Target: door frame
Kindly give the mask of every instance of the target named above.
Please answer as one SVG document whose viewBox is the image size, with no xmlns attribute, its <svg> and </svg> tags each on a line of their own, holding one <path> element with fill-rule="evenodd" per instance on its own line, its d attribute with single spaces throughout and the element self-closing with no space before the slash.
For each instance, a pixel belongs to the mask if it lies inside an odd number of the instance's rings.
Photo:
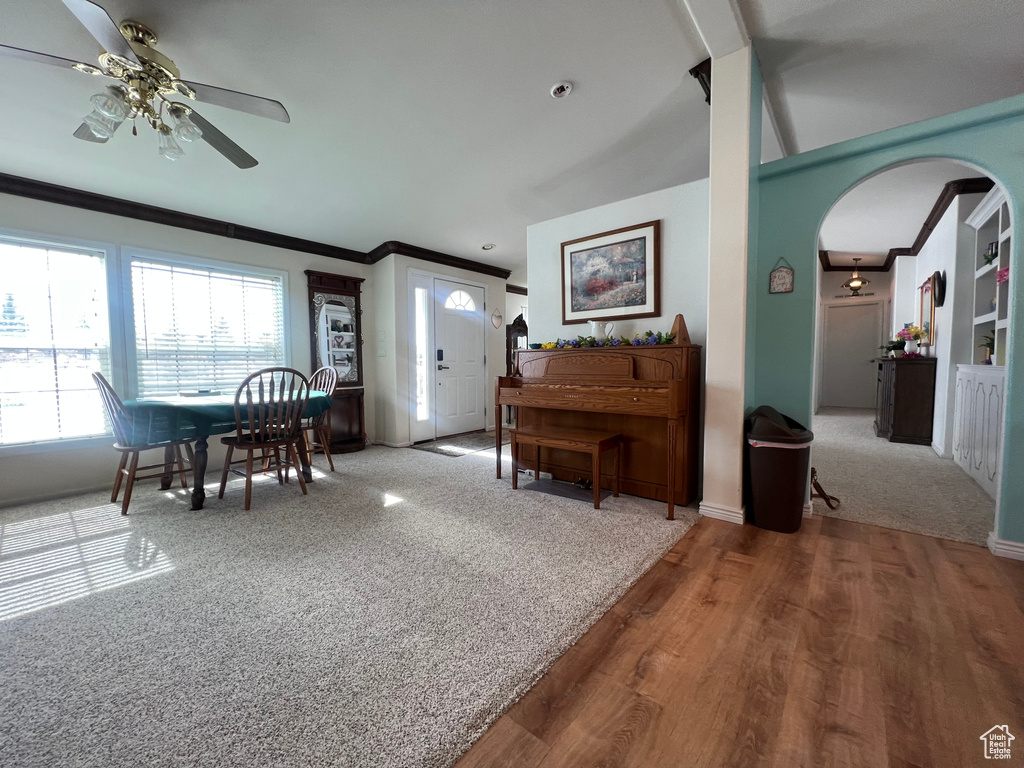
<svg viewBox="0 0 1024 768">
<path fill-rule="evenodd" d="M 489 372 L 491 364 L 487 357 L 487 343 L 486 308 L 489 300 L 488 287 L 485 283 L 408 266 L 407 270 L 408 293 L 407 297 L 409 353 L 409 400 L 408 405 L 410 442 L 414 443 L 437 439 L 436 397 L 429 395 L 429 418 L 421 422 L 416 419 L 416 321 L 415 290 L 429 279 L 431 300 L 428 305 L 427 332 L 427 350 L 435 349 L 435 333 L 434 300 L 435 280 L 459 283 L 482 290 L 484 298 L 482 313 L 484 325 L 483 341 L 484 373 L 481 384 L 481 402 L 486 403 L 487 383 L 490 379 Z M 434 365 L 427 364 L 427 391 L 433 393 L 436 386 L 436 369 Z M 483 408 L 483 429 L 487 430 L 487 409 L 486 404 Z"/>
<path fill-rule="evenodd" d="M 828 329 L 827 318 L 829 310 L 836 307 L 865 306 L 873 304 L 878 304 L 879 330 L 879 346 L 885 341 L 887 324 L 886 303 L 883 296 L 876 297 L 859 297 L 853 300 L 832 299 L 821 303 L 821 343 L 814 374 L 818 377 L 818 396 L 815 411 L 824 406 L 825 393 L 824 388 L 825 381 L 824 372 L 825 352 L 828 347 L 827 331 Z"/>
</svg>

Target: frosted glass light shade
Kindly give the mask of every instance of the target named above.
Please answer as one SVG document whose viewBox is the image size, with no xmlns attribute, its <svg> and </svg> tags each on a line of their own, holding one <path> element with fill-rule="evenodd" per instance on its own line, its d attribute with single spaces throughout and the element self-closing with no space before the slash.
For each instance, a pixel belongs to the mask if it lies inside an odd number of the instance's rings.
<svg viewBox="0 0 1024 768">
<path fill-rule="evenodd" d="M 93 95 L 90 99 L 96 110 L 102 115 L 115 121 L 124 120 L 129 110 L 122 99 L 118 99 L 108 92 L 101 92 Z"/>
<path fill-rule="evenodd" d="M 202 138 L 202 131 L 189 118 L 186 114 L 182 114 L 177 119 L 177 123 L 173 131 L 173 136 L 179 141 L 190 143 Z"/>
<path fill-rule="evenodd" d="M 169 160 L 174 161 L 181 157 L 185 154 L 179 145 L 178 145 L 169 129 L 165 129 L 159 131 L 159 145 L 158 150 L 159 154 Z"/>
<path fill-rule="evenodd" d="M 82 120 L 96 137 L 103 139 L 109 139 L 114 133 L 120 123 L 109 117 L 102 114 L 98 111 L 94 110 Z"/>
</svg>

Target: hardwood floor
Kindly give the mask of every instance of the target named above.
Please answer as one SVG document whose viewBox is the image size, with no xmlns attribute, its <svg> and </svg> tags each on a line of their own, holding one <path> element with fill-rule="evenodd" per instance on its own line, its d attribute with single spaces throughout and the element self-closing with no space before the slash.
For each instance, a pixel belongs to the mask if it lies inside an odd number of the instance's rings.
<svg viewBox="0 0 1024 768">
<path fill-rule="evenodd" d="M 1018 736 L 1012 760 L 1024 762 L 1024 563 L 995 558 L 984 548 L 829 518 L 813 517 L 794 536 L 704 518 L 512 707 L 457 764 L 457 768 L 518 768 L 700 766 L 854 766 L 903 768 L 984 765 L 982 734 L 998 723 Z"/>
</svg>

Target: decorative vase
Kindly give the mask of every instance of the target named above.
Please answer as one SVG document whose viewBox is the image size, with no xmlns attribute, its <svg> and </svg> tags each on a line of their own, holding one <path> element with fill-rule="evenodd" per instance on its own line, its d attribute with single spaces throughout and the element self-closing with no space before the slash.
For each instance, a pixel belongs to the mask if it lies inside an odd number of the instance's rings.
<svg viewBox="0 0 1024 768">
<path fill-rule="evenodd" d="M 615 326 L 614 322 L 593 321 L 593 320 L 589 322 L 591 334 L 595 339 L 605 339 L 612 336 L 613 330 Z"/>
<path fill-rule="evenodd" d="M 906 343 L 905 350 L 903 350 L 907 353 L 914 353 L 918 352 L 918 341 L 914 339 L 909 339 Z"/>
<path fill-rule="evenodd" d="M 905 350 L 901 349 L 896 349 L 892 350 L 892 357 L 897 358 L 901 358 L 904 354 Z"/>
</svg>

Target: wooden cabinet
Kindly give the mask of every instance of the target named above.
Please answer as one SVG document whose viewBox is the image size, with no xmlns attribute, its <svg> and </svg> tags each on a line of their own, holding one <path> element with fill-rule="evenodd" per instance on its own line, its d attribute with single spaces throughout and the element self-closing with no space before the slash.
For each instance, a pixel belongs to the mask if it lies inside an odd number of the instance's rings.
<svg viewBox="0 0 1024 768">
<path fill-rule="evenodd" d="M 888 358 L 878 361 L 878 381 L 877 385 L 875 431 L 876 435 L 895 442 L 930 445 L 932 436 L 936 370 L 936 358 L 897 359 Z"/>
<path fill-rule="evenodd" d="M 310 311 L 311 358 L 314 370 L 327 366 L 333 366 L 338 372 L 338 387 L 332 395 L 332 407 L 330 412 L 332 453 L 341 453 L 361 450 L 365 447 L 364 394 L 362 387 L 361 278 L 307 270 Z"/>
<path fill-rule="evenodd" d="M 956 379 L 953 439 L 953 460 L 980 484 L 991 497 L 996 498 L 999 482 L 1005 388 L 1005 370 L 1002 366 L 980 365 L 958 365 Z"/>
</svg>

